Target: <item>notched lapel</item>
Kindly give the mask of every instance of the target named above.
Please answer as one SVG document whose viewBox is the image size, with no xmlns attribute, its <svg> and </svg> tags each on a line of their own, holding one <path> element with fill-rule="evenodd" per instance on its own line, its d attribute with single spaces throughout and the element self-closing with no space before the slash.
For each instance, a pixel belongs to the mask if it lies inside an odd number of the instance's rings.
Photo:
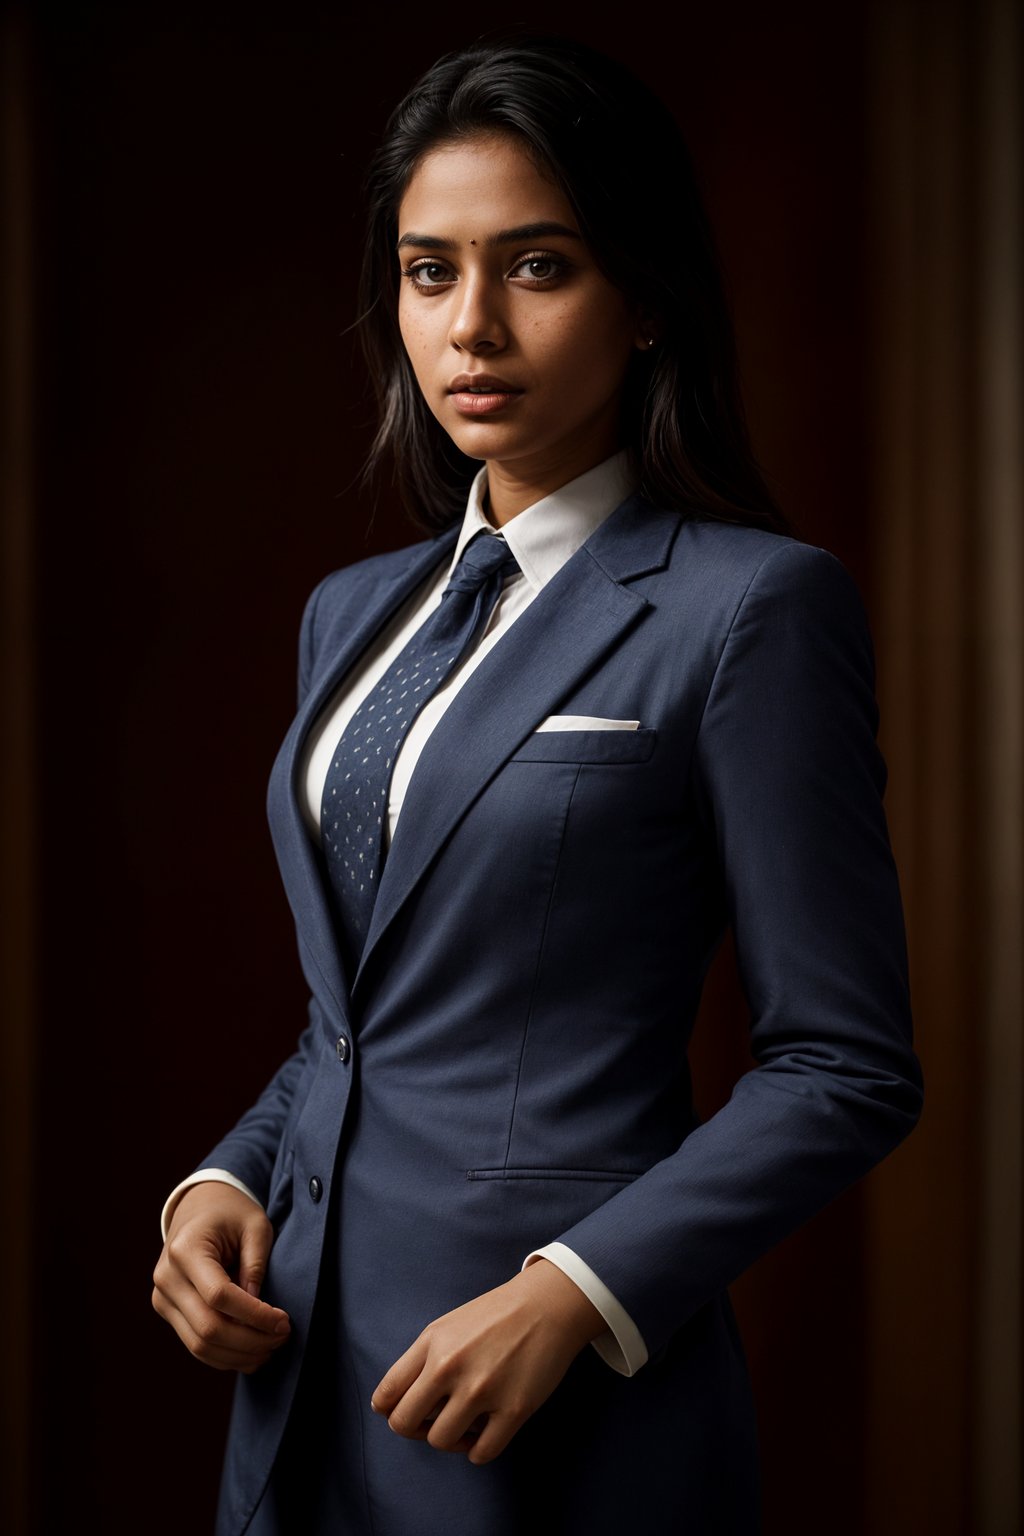
<svg viewBox="0 0 1024 1536">
<path fill-rule="evenodd" d="M 549 581 L 463 684 L 426 742 L 409 783 L 395 835 L 385 863 L 360 963 L 352 984 L 353 996 L 395 916 L 471 804 L 540 721 L 550 714 L 590 669 L 632 629 L 650 605 L 648 599 L 624 584 L 631 578 L 664 567 L 682 519 L 633 495 L 615 510 Z"/>
<path fill-rule="evenodd" d="M 350 1014 L 349 981 L 335 936 L 333 918 L 318 854 L 300 809 L 303 788 L 297 781 L 303 746 L 311 725 L 343 677 L 411 593 L 453 549 L 460 529 L 458 524 L 423 545 L 397 573 L 383 578 L 365 601 L 364 607 L 328 666 L 317 675 L 282 744 L 270 774 L 267 806 L 270 828 L 285 888 L 296 922 L 299 940 L 342 1020 Z"/>
</svg>

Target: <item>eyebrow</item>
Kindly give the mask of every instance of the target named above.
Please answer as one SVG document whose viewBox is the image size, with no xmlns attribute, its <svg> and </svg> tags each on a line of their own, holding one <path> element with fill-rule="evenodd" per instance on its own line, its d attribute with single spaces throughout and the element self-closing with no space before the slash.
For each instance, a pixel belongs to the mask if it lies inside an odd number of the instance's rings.
<svg viewBox="0 0 1024 1536">
<path fill-rule="evenodd" d="M 583 241 L 579 232 L 555 221 L 538 221 L 498 231 L 486 238 L 483 243 L 488 248 L 514 243 L 534 240 L 548 236 L 561 236 Z M 407 246 L 417 246 L 430 249 L 449 251 L 457 249 L 458 242 L 444 237 L 408 232 L 399 238 L 396 249 L 400 250 Z"/>
</svg>

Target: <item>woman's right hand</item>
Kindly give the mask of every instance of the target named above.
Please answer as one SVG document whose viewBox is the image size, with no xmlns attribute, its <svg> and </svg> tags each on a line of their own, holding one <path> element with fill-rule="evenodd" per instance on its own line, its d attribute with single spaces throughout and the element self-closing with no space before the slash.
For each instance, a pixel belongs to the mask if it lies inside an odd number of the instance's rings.
<svg viewBox="0 0 1024 1536">
<path fill-rule="evenodd" d="M 274 1236 L 272 1225 L 259 1205 L 229 1184 L 211 1179 L 188 1187 L 175 1205 L 167 1230 L 167 1238 L 154 1272 L 153 1308 L 171 1325 L 193 1356 L 214 1368 L 252 1374 L 290 1337 L 290 1323 L 286 1312 L 257 1299 Z M 237 1283 L 230 1275 L 237 1263 Z"/>
</svg>

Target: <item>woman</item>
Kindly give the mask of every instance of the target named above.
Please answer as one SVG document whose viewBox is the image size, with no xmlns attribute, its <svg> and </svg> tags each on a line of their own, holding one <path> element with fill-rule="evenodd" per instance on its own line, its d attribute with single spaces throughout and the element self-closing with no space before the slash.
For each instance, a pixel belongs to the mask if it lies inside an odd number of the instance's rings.
<svg viewBox="0 0 1024 1536">
<path fill-rule="evenodd" d="M 709 233 L 685 148 L 670 112 L 616 64 L 575 42 L 522 35 L 487 40 L 439 61 L 395 110 L 371 169 L 361 332 L 382 411 L 372 462 L 389 457 L 423 539 L 327 575 L 308 600 L 300 632 L 299 713 L 272 771 L 268 812 L 311 993 L 309 1027 L 258 1102 L 167 1200 L 153 1304 L 200 1360 L 238 1374 L 217 1531 L 513 1536 L 517 1531 L 747 1533 L 759 1530 L 755 1412 L 727 1283 L 899 1144 L 919 1118 L 923 1083 L 912 1042 L 902 910 L 885 823 L 870 636 L 852 579 L 830 554 L 790 538 L 751 457 L 736 388 L 731 333 Z M 693 1109 L 686 1047 L 707 966 L 731 923 L 758 1064 L 703 1125 Z"/>
</svg>

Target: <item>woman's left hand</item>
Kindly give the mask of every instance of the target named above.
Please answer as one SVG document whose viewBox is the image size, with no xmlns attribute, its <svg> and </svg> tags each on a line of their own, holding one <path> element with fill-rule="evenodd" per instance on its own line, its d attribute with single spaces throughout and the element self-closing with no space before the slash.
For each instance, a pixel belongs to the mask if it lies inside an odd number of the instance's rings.
<svg viewBox="0 0 1024 1536">
<path fill-rule="evenodd" d="M 387 1417 L 391 1429 L 407 1438 L 426 1441 L 438 1450 L 464 1452 L 475 1465 L 495 1459 L 530 1415 L 548 1398 L 581 1348 L 608 1328 L 602 1316 L 575 1283 L 552 1262 L 540 1257 L 507 1282 L 432 1321 L 385 1375 L 371 1396 L 371 1408 Z"/>
</svg>

